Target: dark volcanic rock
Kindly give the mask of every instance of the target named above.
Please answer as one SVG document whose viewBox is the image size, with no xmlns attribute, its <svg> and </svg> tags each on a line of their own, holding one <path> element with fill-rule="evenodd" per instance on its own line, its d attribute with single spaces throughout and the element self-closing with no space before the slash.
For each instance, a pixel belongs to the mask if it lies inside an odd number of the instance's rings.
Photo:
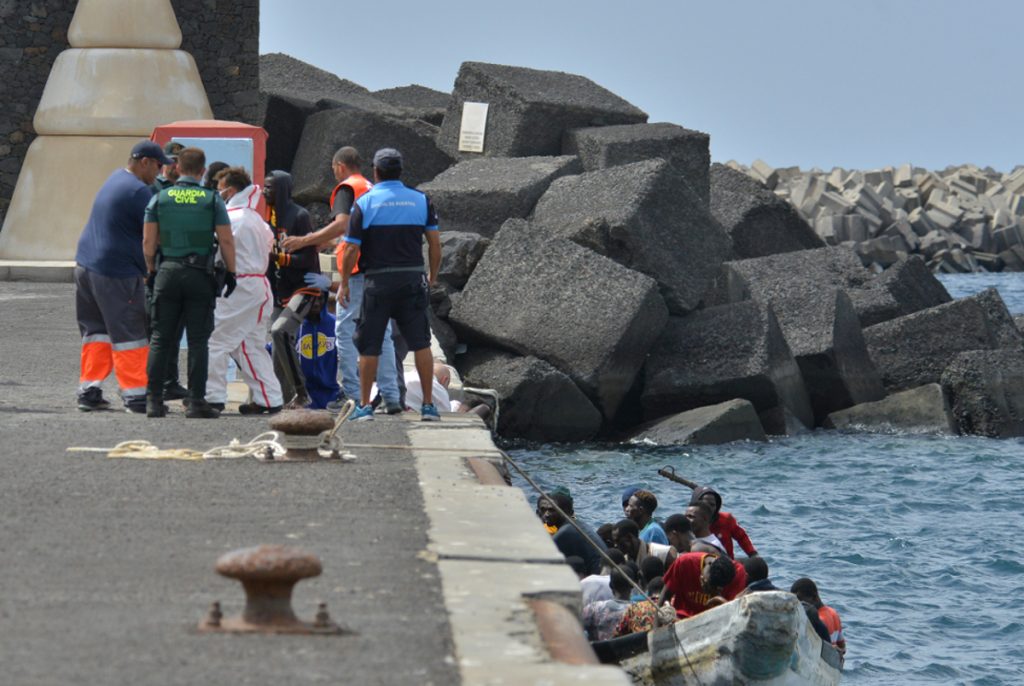
<svg viewBox="0 0 1024 686">
<path fill-rule="evenodd" d="M 481 158 L 463 161 L 441 173 L 432 181 L 421 186 L 421 190 L 429 194 L 441 216 L 440 227 L 442 231 L 466 231 L 493 237 L 508 218 L 526 218 L 553 181 L 567 174 L 577 174 L 580 170 L 578 158 L 570 156 L 555 157 Z"/>
<path fill-rule="evenodd" d="M 364 175 L 372 179 L 371 160 L 376 150 L 386 147 L 397 148 L 403 155 L 404 165 L 402 181 L 412 187 L 431 179 L 449 166 L 452 160 L 438 149 L 435 143 L 436 127 L 417 120 L 407 120 L 355 110 L 334 109 L 316 113 L 308 117 L 293 164 L 294 196 L 297 202 L 306 203 L 315 201 L 326 202 L 336 183 L 331 168 L 332 155 L 341 147 L 348 145 L 357 148 L 364 159 Z"/>
<path fill-rule="evenodd" d="M 460 296 L 455 298 L 449 319 L 462 339 L 474 339 L 543 359 L 568 375 L 591 398 L 607 418 L 612 418 L 643 363 L 647 352 L 664 325 L 668 313 L 653 280 L 569 241 L 534 237 L 523 220 L 510 220 L 500 231 L 477 266 Z"/>
<path fill-rule="evenodd" d="M 646 383 L 642 401 L 646 414 L 653 417 L 741 398 L 754 403 L 766 432 L 773 434 L 787 434 L 787 413 L 806 426 L 813 426 L 813 416 L 802 377 L 771 308 L 752 300 L 698 311 L 684 317 L 672 317 L 651 352 L 646 367 Z"/>
<path fill-rule="evenodd" d="M 767 299 L 776 314 L 789 347 L 800 368 L 817 423 L 821 422 L 830 412 L 854 405 L 883 398 L 885 393 L 879 374 L 869 355 L 857 315 L 846 292 L 839 289 L 825 289 L 816 293 L 799 289 Z"/>
<path fill-rule="evenodd" d="M 893 394 L 881 400 L 861 404 L 831 413 L 823 424 L 830 428 L 885 433 L 901 433 L 956 434 L 957 430 L 950 411 L 949 404 L 941 385 L 934 383 Z"/>
<path fill-rule="evenodd" d="M 895 263 L 876 278 L 875 286 L 888 292 L 896 302 L 901 316 L 946 303 L 953 300 L 946 289 L 930 270 L 920 256 L 914 255 Z"/>
<path fill-rule="evenodd" d="M 374 97 L 386 103 L 399 108 L 409 117 L 423 120 L 436 126 L 440 126 L 451 98 L 450 94 L 425 87 L 420 85 L 413 84 L 406 86 L 380 90 L 372 93 Z"/>
<path fill-rule="evenodd" d="M 561 178 L 554 182 L 537 204 L 530 225 L 531 230 L 550 237 L 564 237 L 657 280 L 670 311 L 675 314 L 683 314 L 698 307 L 702 296 L 729 253 L 728 238 L 698 200 L 689 194 L 679 193 L 675 185 L 678 177 L 666 160 L 656 159 Z"/>
<path fill-rule="evenodd" d="M 635 442 L 648 442 L 660 445 L 706 445 L 721 444 L 739 440 L 766 441 L 767 439 L 754 406 L 748 400 L 731 400 L 716 405 L 689 410 L 651 423 L 637 430 L 630 438 Z"/>
<path fill-rule="evenodd" d="M 401 115 L 400 110 L 372 96 L 368 89 L 285 54 L 272 53 L 260 55 L 260 92 L 287 98 L 292 101 L 310 108 L 324 109 L 337 107 L 384 114 Z"/>
<path fill-rule="evenodd" d="M 868 349 L 888 391 L 903 390 L 939 381 L 943 371 L 953 356 L 962 352 L 1006 347 L 1020 349 L 1021 337 L 1005 309 L 1005 305 L 997 307 L 998 294 L 993 291 L 937 306 L 866 328 L 864 334 Z"/>
<path fill-rule="evenodd" d="M 653 123 L 595 127 L 572 130 L 566 133 L 563 143 L 563 153 L 579 156 L 585 171 L 592 171 L 609 167 L 660 158 L 666 160 L 682 179 L 689 190 L 697 195 L 706 207 L 709 201 L 709 171 L 710 159 L 708 134 L 687 129 L 672 123 Z"/>
<path fill-rule="evenodd" d="M 953 416 L 961 433 L 1003 438 L 1024 436 L 1024 353 L 1018 348 L 997 350 L 964 352 L 955 356 L 942 374 L 941 382 L 950 399 Z"/>
<path fill-rule="evenodd" d="M 521 438 L 537 441 L 582 441 L 591 439 L 596 435 L 602 424 L 602 415 L 570 378 L 547 363 L 534 357 L 521 357 L 498 351 L 482 349 L 473 351 L 458 358 L 459 370 L 466 386 L 490 388 L 498 392 L 500 400 L 497 433 L 506 438 Z"/>
<path fill-rule="evenodd" d="M 448 284 L 455 289 L 463 288 L 490 243 L 490 239 L 482 237 L 478 234 L 453 231 L 445 231 L 440 234 L 442 250 L 442 258 L 438 276 L 438 280 Z"/>
<path fill-rule="evenodd" d="M 274 170 L 290 171 L 296 150 L 297 150 L 306 118 L 315 111 L 315 106 L 283 96 L 261 91 L 259 95 L 259 111 L 257 123 L 267 131 L 268 135 L 266 150 L 266 168 L 268 172 Z"/>
<path fill-rule="evenodd" d="M 614 94 L 582 76 L 558 72 L 475 62 L 466 62 L 461 65 L 441 130 L 439 146 L 452 156 L 464 158 L 476 156 L 480 153 L 460 153 L 458 147 L 463 105 L 467 101 L 489 104 L 483 155 L 509 157 L 560 154 L 563 134 L 571 129 L 593 126 L 642 123 L 648 118 L 645 113 Z"/>
<path fill-rule="evenodd" d="M 811 293 L 827 288 L 836 288 L 847 290 L 862 326 L 868 326 L 900 316 L 901 305 L 889 291 L 878 286 L 875 275 L 865 268 L 853 250 L 842 246 L 784 253 L 725 263 L 705 299 L 707 306 L 741 301 L 752 298 L 771 301 L 775 294 L 804 289 Z"/>
<path fill-rule="evenodd" d="M 741 259 L 752 258 L 781 253 L 824 247 L 825 243 L 799 214 L 791 204 L 780 198 L 762 184 L 743 173 L 717 163 L 710 167 L 710 205 L 712 214 L 730 236 L 734 253 Z"/>
</svg>

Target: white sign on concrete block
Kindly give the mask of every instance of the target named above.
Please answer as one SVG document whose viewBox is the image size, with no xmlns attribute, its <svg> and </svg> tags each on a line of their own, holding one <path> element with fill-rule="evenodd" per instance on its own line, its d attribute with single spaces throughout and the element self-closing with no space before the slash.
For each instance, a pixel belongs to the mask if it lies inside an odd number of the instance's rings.
<svg viewBox="0 0 1024 686">
<path fill-rule="evenodd" d="M 484 149 L 484 141 L 488 108 L 488 103 L 464 102 L 463 107 L 458 150 L 462 152 L 475 152 L 482 153 Z"/>
</svg>

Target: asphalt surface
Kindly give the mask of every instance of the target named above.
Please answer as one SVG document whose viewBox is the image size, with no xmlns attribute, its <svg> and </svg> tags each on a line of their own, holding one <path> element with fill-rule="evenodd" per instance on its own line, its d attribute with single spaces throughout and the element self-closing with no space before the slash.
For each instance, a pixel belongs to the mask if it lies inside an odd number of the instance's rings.
<svg viewBox="0 0 1024 686">
<path fill-rule="evenodd" d="M 163 447 L 209 448 L 237 437 L 245 441 L 268 428 L 264 419 L 226 415 L 218 420 L 186 420 L 179 403 L 172 403 L 172 416 L 159 420 L 117 411 L 82 413 L 75 408 L 79 344 L 72 285 L 0 282 L 0 552 L 0 683 L 13 685 L 58 684 L 457 684 L 459 680 L 436 564 L 425 554 L 427 522 L 413 461 L 405 450 L 357 448 L 355 463 L 269 464 L 250 459 L 194 462 L 111 459 L 100 453 L 66 453 L 67 446 L 111 446 L 128 439 L 145 439 Z M 221 553 L 262 543 L 295 544 L 320 555 L 325 572 L 296 586 L 292 604 L 300 618 L 312 620 L 318 600 L 326 601 L 333 619 L 355 634 L 308 637 L 201 635 L 193 631 L 212 600 L 221 600 L 225 616 L 239 613 L 245 600 L 239 583 L 216 575 L 212 566 Z M 347 426 L 343 438 L 352 443 L 391 445 L 406 443 L 405 422 L 380 418 L 375 423 Z M 104 395 L 116 401 L 116 386 L 110 378 Z"/>
</svg>

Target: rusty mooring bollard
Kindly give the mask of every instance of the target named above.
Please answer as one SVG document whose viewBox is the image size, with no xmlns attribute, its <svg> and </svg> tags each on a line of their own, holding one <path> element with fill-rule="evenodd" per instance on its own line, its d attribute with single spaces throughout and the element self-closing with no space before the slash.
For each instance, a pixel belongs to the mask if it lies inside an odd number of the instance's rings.
<svg viewBox="0 0 1024 686">
<path fill-rule="evenodd" d="M 334 418 L 328 412 L 313 410 L 287 410 L 274 415 L 269 421 L 271 429 L 282 434 L 281 442 L 287 452 L 278 460 L 308 461 L 321 459 L 318 450 L 323 432 L 331 430 L 334 426 Z"/>
<path fill-rule="evenodd" d="M 318 576 L 322 570 L 321 562 L 316 556 L 299 548 L 279 545 L 263 545 L 229 552 L 218 559 L 215 568 L 218 574 L 241 581 L 246 594 L 246 604 L 242 615 L 226 618 L 222 616 L 219 602 L 212 603 L 208 615 L 198 627 L 201 632 L 339 634 L 344 630 L 329 619 L 326 604 L 320 601 L 315 621 L 305 622 L 298 619 L 292 610 L 291 601 L 293 587 L 301 579 Z"/>
</svg>

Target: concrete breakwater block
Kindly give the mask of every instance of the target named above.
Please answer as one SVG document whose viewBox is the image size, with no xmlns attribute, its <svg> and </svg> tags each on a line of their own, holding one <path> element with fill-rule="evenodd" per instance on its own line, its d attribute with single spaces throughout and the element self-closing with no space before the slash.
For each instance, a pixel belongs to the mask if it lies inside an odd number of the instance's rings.
<svg viewBox="0 0 1024 686">
<path fill-rule="evenodd" d="M 923 258 L 915 254 L 895 263 L 880 274 L 874 282 L 875 287 L 888 292 L 898 305 L 899 316 L 901 316 L 946 303 L 952 300 L 947 290 L 928 268 Z"/>
<path fill-rule="evenodd" d="M 474 232 L 486 236 L 494 236 L 508 218 L 527 218 L 537 202 L 555 179 L 582 171 L 577 157 L 570 156 L 552 157 L 480 158 L 463 161 L 449 168 L 421 187 L 433 200 L 436 207 L 443 208 L 442 231 Z"/>
<path fill-rule="evenodd" d="M 823 425 L 828 428 L 887 433 L 894 432 L 920 434 L 956 434 L 957 430 L 946 396 L 940 383 L 932 383 L 904 391 L 898 392 L 878 401 L 864 403 L 829 414 Z"/>
<path fill-rule="evenodd" d="M 664 159 L 678 173 L 686 188 L 697 195 L 706 206 L 709 201 L 709 172 L 710 158 L 708 134 L 687 129 L 672 123 L 639 124 L 593 127 L 571 130 L 565 134 L 562 149 L 564 154 L 578 155 L 585 171 L 590 171 L 659 158 Z"/>
<path fill-rule="evenodd" d="M 770 307 L 754 301 L 747 301 L 698 311 L 684 317 L 671 317 L 649 355 L 642 398 L 645 415 L 652 418 L 740 398 L 750 401 L 757 410 L 764 428 L 769 434 L 782 435 L 789 433 L 787 413 L 808 428 L 813 425 L 813 415 L 799 367 L 793 357 L 776 318 Z"/>
<path fill-rule="evenodd" d="M 601 410 L 606 419 L 613 417 L 667 319 L 667 311 L 654 280 L 567 240 L 538 238 L 524 220 L 509 220 L 491 243 L 460 295 L 454 297 L 449 320 L 461 337 L 541 358 L 569 376 Z M 514 302 L 514 308 L 501 305 Z"/>
<path fill-rule="evenodd" d="M 889 292 L 875 287 L 873 274 L 866 269 L 851 249 L 841 246 L 778 254 L 724 263 L 705 299 L 707 305 L 739 302 L 750 298 L 765 299 L 777 292 L 792 292 L 801 288 L 812 291 L 830 287 L 843 289 L 847 291 L 863 326 L 899 316 L 900 306 Z"/>
<path fill-rule="evenodd" d="M 547 236 L 559 236 L 591 249 L 627 267 L 648 275 L 657 281 L 670 312 L 683 314 L 696 308 L 723 260 L 729 256 L 729 239 L 696 198 L 673 191 L 678 177 L 667 161 L 656 159 L 561 178 L 554 182 L 537 204 L 530 225 L 531 230 Z"/>
<path fill-rule="evenodd" d="M 734 253 L 738 259 L 754 258 L 773 254 L 824 247 L 825 243 L 790 204 L 747 175 L 717 163 L 710 167 L 710 206 L 712 214 L 730 236 Z"/>
<path fill-rule="evenodd" d="M 636 431 L 629 439 L 634 442 L 647 442 L 659 445 L 706 445 L 721 444 L 740 440 L 763 441 L 767 439 L 753 404 L 746 400 L 736 399 L 714 405 L 686 411 L 648 424 Z"/>
<path fill-rule="evenodd" d="M 438 275 L 438 280 L 457 290 L 463 288 L 490 243 L 490 239 L 486 238 L 474 233 L 451 231 L 442 231 L 440 237 L 442 252 L 442 257 Z"/>
<path fill-rule="evenodd" d="M 951 410 L 960 433 L 1000 438 L 1024 436 L 1024 352 L 1018 348 L 986 351 L 972 351 L 960 353 L 953 358 L 941 376 L 941 384 L 950 398 Z"/>
<path fill-rule="evenodd" d="M 451 97 L 449 93 L 439 91 L 415 84 L 375 91 L 372 94 L 374 98 L 400 109 L 406 117 L 420 119 L 436 126 L 441 125 Z"/>
<path fill-rule="evenodd" d="M 784 336 L 800 368 L 817 424 L 821 423 L 830 412 L 864 402 L 882 399 L 886 395 L 881 379 L 866 347 L 861 326 L 849 296 L 841 289 L 808 290 L 800 288 L 787 292 L 775 292 L 765 300 L 776 314 Z"/>
<path fill-rule="evenodd" d="M 260 91 L 287 98 L 306 106 L 321 109 L 339 107 L 395 116 L 402 116 L 401 110 L 374 97 L 365 87 L 287 55 L 278 53 L 260 55 Z"/>
<path fill-rule="evenodd" d="M 261 90 L 259 96 L 257 122 L 268 132 L 265 167 L 267 171 L 278 170 L 291 171 L 295 152 L 298 147 L 307 117 L 317 110 L 314 106 L 300 100 Z M 261 185 L 263 180 L 254 180 Z"/>
<path fill-rule="evenodd" d="M 602 426 L 602 415 L 570 378 L 547 363 L 533 356 L 522 357 L 495 350 L 478 349 L 457 358 L 460 373 L 466 386 L 495 389 L 501 397 L 497 433 L 503 437 L 542 441 L 585 441 L 593 438 Z"/>
<path fill-rule="evenodd" d="M 1009 347 L 1021 349 L 1021 337 L 1008 313 L 1003 317 L 993 301 L 1000 296 L 994 291 L 937 306 L 866 328 L 863 336 L 888 392 L 904 390 L 939 381 L 943 371 L 953 356 L 961 352 Z M 991 310 L 997 311 L 997 316 L 990 315 Z"/>
<path fill-rule="evenodd" d="M 376 150 L 386 147 L 396 148 L 403 154 L 403 167 L 402 181 L 412 188 L 433 178 L 452 164 L 451 158 L 439 150 L 435 142 L 436 128 L 422 121 L 397 119 L 393 117 L 362 111 L 346 109 L 334 109 L 319 112 L 308 117 L 294 158 L 292 171 L 295 182 L 294 197 L 298 203 L 326 202 L 336 183 L 332 172 L 331 161 L 336 150 L 345 145 L 354 146 L 364 158 L 364 174 L 371 175 L 372 156 Z"/>
<path fill-rule="evenodd" d="M 458 148 L 464 101 L 489 104 L 482 155 L 510 157 L 561 154 L 563 134 L 568 130 L 593 126 L 642 123 L 647 121 L 646 113 L 587 78 L 574 74 L 476 62 L 465 62 L 461 66 L 453 88 L 452 98 L 441 127 L 439 146 L 453 157 L 472 157 L 480 153 L 460 153 Z"/>
</svg>

